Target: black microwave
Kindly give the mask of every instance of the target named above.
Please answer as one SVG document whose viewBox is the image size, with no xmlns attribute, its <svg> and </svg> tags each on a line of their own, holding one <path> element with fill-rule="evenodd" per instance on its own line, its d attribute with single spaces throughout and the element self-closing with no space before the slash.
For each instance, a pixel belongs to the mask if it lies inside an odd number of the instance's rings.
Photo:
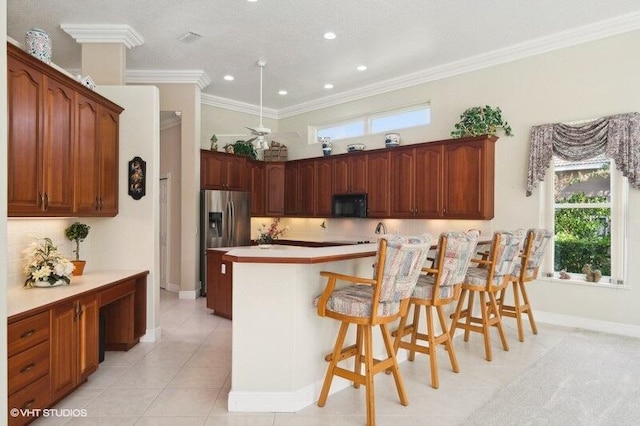
<svg viewBox="0 0 640 426">
<path fill-rule="evenodd" d="M 367 218 L 367 193 L 364 194 L 339 194 L 333 195 L 332 202 L 332 216 L 335 217 Z"/>
</svg>

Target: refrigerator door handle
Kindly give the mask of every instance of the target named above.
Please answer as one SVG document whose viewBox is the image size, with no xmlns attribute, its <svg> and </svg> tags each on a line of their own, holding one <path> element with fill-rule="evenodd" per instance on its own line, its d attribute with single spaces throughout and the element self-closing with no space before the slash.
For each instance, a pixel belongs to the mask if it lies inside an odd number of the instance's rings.
<svg viewBox="0 0 640 426">
<path fill-rule="evenodd" d="M 237 245 L 236 238 L 236 216 L 235 205 L 234 200 L 230 201 L 231 207 L 231 216 L 232 220 L 231 233 L 231 240 L 235 246 L 236 243 Z"/>
<path fill-rule="evenodd" d="M 229 200 L 227 202 L 227 211 L 229 220 L 227 228 L 228 228 L 228 241 L 229 246 L 235 245 L 234 239 L 235 235 L 235 214 L 233 201 Z"/>
</svg>

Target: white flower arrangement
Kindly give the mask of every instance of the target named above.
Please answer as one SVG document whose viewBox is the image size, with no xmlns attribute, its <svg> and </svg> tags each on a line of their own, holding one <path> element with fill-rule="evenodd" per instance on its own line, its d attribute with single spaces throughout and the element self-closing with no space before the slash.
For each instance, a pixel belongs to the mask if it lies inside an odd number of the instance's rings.
<svg viewBox="0 0 640 426">
<path fill-rule="evenodd" d="M 59 252 L 50 238 L 46 237 L 35 241 L 24 251 L 28 257 L 28 261 L 24 268 L 24 272 L 28 275 L 23 286 L 28 287 L 33 287 L 36 281 L 47 282 L 52 286 L 57 285 L 66 285 L 70 284 L 70 277 L 75 266 Z"/>
</svg>

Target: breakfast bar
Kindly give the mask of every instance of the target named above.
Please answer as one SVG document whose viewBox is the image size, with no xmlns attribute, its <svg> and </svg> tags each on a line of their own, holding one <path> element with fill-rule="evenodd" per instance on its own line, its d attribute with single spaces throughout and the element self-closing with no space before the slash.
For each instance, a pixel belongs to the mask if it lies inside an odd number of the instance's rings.
<svg viewBox="0 0 640 426">
<path fill-rule="evenodd" d="M 293 412 L 315 403 L 318 397 L 326 369 L 325 355 L 331 352 L 339 323 L 318 317 L 313 301 L 323 290 L 327 281 L 318 274 L 324 269 L 345 274 L 371 277 L 377 244 L 360 244 L 343 246 L 314 248 L 276 245 L 269 249 L 261 249 L 256 246 L 232 249 L 222 259 L 233 262 L 233 303 L 232 382 L 228 400 L 228 411 L 243 412 Z M 349 381 L 335 379 L 331 391 L 337 391 L 349 386 Z"/>
</svg>

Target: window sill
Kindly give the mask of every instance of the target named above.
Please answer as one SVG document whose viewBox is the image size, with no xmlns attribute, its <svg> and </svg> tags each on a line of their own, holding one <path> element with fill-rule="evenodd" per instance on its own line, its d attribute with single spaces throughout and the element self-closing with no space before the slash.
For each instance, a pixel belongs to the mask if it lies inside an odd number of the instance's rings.
<svg viewBox="0 0 640 426">
<path fill-rule="evenodd" d="M 562 279 L 555 277 L 539 277 L 538 280 L 541 281 L 582 286 L 595 287 L 614 289 L 618 289 L 631 290 L 632 288 L 631 286 L 622 284 L 614 284 L 607 282 L 597 282 L 599 283 L 590 282 L 580 279 Z"/>
</svg>

